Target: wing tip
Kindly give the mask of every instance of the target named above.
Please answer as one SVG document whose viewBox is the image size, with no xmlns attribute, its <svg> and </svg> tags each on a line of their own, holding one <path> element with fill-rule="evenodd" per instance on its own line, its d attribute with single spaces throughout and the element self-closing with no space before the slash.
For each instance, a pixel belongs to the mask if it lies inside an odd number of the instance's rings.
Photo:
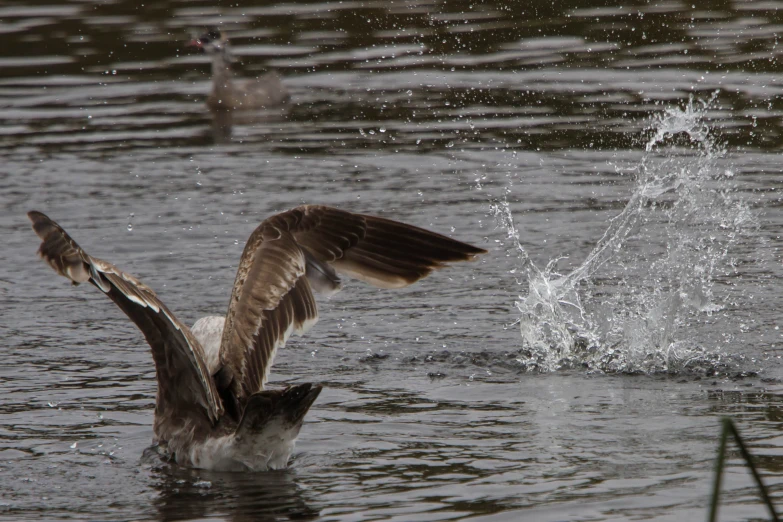
<svg viewBox="0 0 783 522">
<path fill-rule="evenodd" d="M 27 216 L 30 220 L 32 224 L 32 228 L 39 237 L 40 239 L 44 240 L 46 228 L 51 227 L 56 225 L 48 216 L 41 212 L 35 210 L 27 211 Z"/>
<path fill-rule="evenodd" d="M 467 245 L 471 250 L 465 253 L 466 258 L 464 259 L 467 261 L 475 261 L 479 256 L 488 254 L 489 252 L 488 250 L 472 245 Z"/>
<path fill-rule="evenodd" d="M 446 248 L 452 251 L 453 254 L 451 258 L 445 258 L 438 260 L 442 263 L 469 261 L 474 261 L 478 256 L 490 253 L 486 249 L 452 238 L 448 238 L 453 244 Z"/>
<path fill-rule="evenodd" d="M 42 212 L 32 210 L 26 213 L 32 224 L 32 228 L 41 241 L 40 245 L 37 251 L 37 255 L 48 264 L 56 273 L 69 279 L 75 284 L 83 283 L 90 280 L 92 268 L 85 260 L 85 255 L 81 249 L 59 225 Z"/>
</svg>

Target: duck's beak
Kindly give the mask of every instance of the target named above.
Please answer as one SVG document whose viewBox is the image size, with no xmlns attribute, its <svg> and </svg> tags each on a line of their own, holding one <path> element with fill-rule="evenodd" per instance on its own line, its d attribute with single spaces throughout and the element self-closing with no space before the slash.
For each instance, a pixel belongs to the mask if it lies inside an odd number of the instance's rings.
<svg viewBox="0 0 783 522">
<path fill-rule="evenodd" d="M 194 38 L 189 41 L 186 45 L 186 47 L 191 48 L 199 48 L 199 49 L 203 47 L 203 45 L 199 39 Z"/>
</svg>

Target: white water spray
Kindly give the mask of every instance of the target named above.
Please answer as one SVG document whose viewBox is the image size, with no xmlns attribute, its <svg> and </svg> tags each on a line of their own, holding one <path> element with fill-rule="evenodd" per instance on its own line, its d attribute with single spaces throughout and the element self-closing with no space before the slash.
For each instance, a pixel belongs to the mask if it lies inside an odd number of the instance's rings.
<svg viewBox="0 0 783 522">
<path fill-rule="evenodd" d="M 636 169 L 635 189 L 623 211 L 610 220 L 609 226 L 583 263 L 566 275 L 555 274 L 555 259 L 543 271 L 536 267 L 522 247 L 507 202 L 492 205 L 493 214 L 506 229 L 519 254 L 520 264 L 528 278 L 528 294 L 516 302 L 523 346 L 519 361 L 526 369 L 548 371 L 577 366 L 597 371 L 628 372 L 674 372 L 718 367 L 723 354 L 714 346 L 706 347 L 694 340 L 693 330 L 702 319 L 722 310 L 713 293 L 715 279 L 732 271 L 729 252 L 734 243 L 755 220 L 745 204 L 733 192 L 732 172 L 720 171 L 715 163 L 725 153 L 713 140 L 703 116 L 713 99 L 696 108 L 692 99 L 685 108 L 671 108 L 654 118 L 650 126 L 653 135 L 646 146 L 646 154 Z M 687 135 L 689 143 L 686 153 L 663 145 Z M 593 293 L 597 288 L 592 278 L 600 271 L 602 283 L 600 298 Z"/>
</svg>

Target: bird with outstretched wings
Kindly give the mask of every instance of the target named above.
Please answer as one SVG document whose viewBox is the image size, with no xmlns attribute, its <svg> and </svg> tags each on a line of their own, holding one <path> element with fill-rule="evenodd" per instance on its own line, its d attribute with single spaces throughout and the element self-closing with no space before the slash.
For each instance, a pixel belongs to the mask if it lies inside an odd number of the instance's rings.
<svg viewBox="0 0 783 522">
<path fill-rule="evenodd" d="M 312 290 L 329 294 L 341 289 L 340 275 L 347 275 L 381 288 L 401 288 L 415 282 L 451 262 L 471 260 L 487 251 L 424 229 L 380 217 L 358 214 L 324 206 L 304 205 L 273 216 L 262 222 L 252 233 L 241 256 L 226 316 L 200 319 L 192 330 L 179 321 L 148 286 L 111 264 L 89 255 L 56 223 L 40 212 L 28 212 L 33 228 L 42 241 L 38 254 L 58 273 L 76 284 L 90 282 L 107 295 L 140 328 L 152 350 L 158 384 L 154 430 L 157 442 L 181 465 L 220 470 L 253 470 L 274 469 L 286 466 L 305 414 L 321 391 L 321 386 L 306 383 L 275 391 L 265 387 L 275 355 L 292 333 L 302 334 L 317 321 L 318 313 Z"/>
</svg>

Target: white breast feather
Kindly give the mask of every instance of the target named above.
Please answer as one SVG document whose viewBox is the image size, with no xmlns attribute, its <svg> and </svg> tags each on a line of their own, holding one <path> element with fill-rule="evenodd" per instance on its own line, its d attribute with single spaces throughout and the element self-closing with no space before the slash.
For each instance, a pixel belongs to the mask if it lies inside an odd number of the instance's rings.
<svg viewBox="0 0 783 522">
<path fill-rule="evenodd" d="M 200 343 L 204 351 L 204 361 L 210 375 L 214 375 L 220 368 L 220 346 L 222 338 L 225 321 L 225 317 L 221 316 L 209 316 L 200 319 L 195 323 L 191 331 L 194 336 Z"/>
</svg>

